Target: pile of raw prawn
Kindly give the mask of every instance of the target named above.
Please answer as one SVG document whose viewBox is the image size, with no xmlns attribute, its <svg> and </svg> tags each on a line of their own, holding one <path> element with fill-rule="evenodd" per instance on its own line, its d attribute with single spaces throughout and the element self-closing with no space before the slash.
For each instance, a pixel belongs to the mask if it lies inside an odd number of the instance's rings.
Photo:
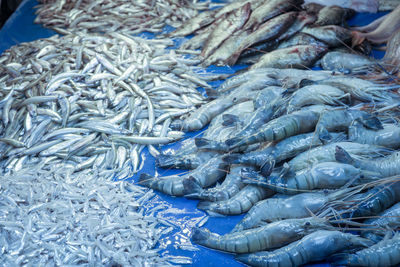
<svg viewBox="0 0 400 267">
<path fill-rule="evenodd" d="M 185 140 L 180 149 L 173 153 L 169 150 L 156 157 L 157 167 L 191 170 L 181 175 L 154 177 L 143 173 L 138 183 L 170 195 L 200 200 L 198 207 L 212 216 L 246 214 L 229 234 L 220 235 L 203 228 L 193 228 L 192 238 L 194 242 L 207 247 L 237 254 L 236 260 L 254 266 L 292 266 L 296 266 L 319 260 L 328 260 L 336 264 L 359 266 L 387 266 L 399 264 L 400 235 L 395 233 L 400 227 L 400 151 L 400 127 L 397 121 L 399 97 L 397 91 L 400 86 L 394 83 L 369 81 L 351 76 L 335 75 L 330 72 L 263 68 L 244 72 L 228 79 L 215 90 L 211 89 L 206 92 L 212 100 L 182 119 L 176 119 L 170 124 L 175 130 L 196 131 L 208 125 L 202 136 Z"/>
</svg>

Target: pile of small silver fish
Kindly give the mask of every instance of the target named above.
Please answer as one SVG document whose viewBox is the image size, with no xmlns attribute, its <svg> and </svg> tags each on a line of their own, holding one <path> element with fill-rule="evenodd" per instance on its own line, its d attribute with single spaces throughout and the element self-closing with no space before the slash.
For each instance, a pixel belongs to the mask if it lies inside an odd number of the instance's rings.
<svg viewBox="0 0 400 267">
<path fill-rule="evenodd" d="M 229 234 L 220 235 L 201 228 L 193 228 L 192 240 L 201 245 L 237 254 L 237 260 L 253 266 L 291 266 L 298 266 L 314 261 L 329 260 L 336 264 L 363 266 L 392 266 L 400 263 L 399 236 L 391 234 L 400 228 L 400 140 L 398 84 L 373 82 L 348 75 L 337 75 L 327 71 L 310 71 L 291 69 L 260 68 L 240 73 L 223 82 L 217 89 L 206 90 L 212 100 L 191 113 L 185 119 L 175 119 L 171 124 L 172 128 L 187 131 L 197 131 L 208 125 L 202 136 L 185 140 L 178 151 L 166 150 L 155 159 L 158 167 L 190 170 L 180 175 L 156 177 L 143 173 L 137 183 L 170 195 L 200 200 L 198 208 L 213 216 L 246 214 Z M 360 236 L 347 232 L 351 230 L 360 231 Z"/>
<path fill-rule="evenodd" d="M 209 1 L 183 0 L 160 0 L 152 1 L 102 0 L 98 1 L 80 0 L 38 0 L 42 3 L 37 7 L 35 23 L 39 23 L 60 33 L 64 34 L 78 31 L 83 32 L 112 32 L 116 31 L 128 34 L 137 34 L 145 31 L 150 32 L 161 32 L 163 28 L 167 25 L 174 27 L 180 27 L 187 20 L 197 15 L 200 11 L 208 9 L 218 5 L 214 4 Z"/>
<path fill-rule="evenodd" d="M 184 133 L 180 131 L 171 131 L 169 126 L 173 118 L 187 113 L 207 101 L 196 88 L 200 86 L 210 88 L 205 80 L 212 76 L 201 76 L 197 74 L 202 68 L 190 66 L 199 61 L 177 53 L 180 51 L 166 49 L 174 43 L 170 39 L 156 40 L 149 40 L 117 33 L 108 35 L 86 34 L 80 33 L 60 37 L 56 36 L 14 46 L 4 52 L 0 57 L 0 113 L 2 119 L 0 123 L 0 165 L 2 172 L 19 170 L 27 163 L 45 161 L 49 164 L 63 163 L 77 171 L 88 168 L 117 171 L 121 179 L 129 177 L 141 168 L 141 152 L 147 146 L 152 155 L 158 155 L 157 145 L 173 142 L 183 137 Z"/>
<path fill-rule="evenodd" d="M 124 181 L 116 182 L 104 180 L 98 172 L 89 170 L 73 173 L 69 169 L 57 166 L 45 166 L 44 162 L 11 174 L 0 176 L 0 266 L 69 266 L 73 265 L 100 266 L 176 266 L 171 263 L 187 263 L 191 260 L 186 257 L 166 255 L 161 257 L 157 245 L 160 238 L 175 229 L 174 225 L 159 217 L 156 212 L 162 211 L 162 206 L 156 207 L 145 213 L 145 204 L 156 195 L 153 192 Z"/>
<path fill-rule="evenodd" d="M 304 0 L 272 0 L 268 1 L 254 0 L 247 0 L 231 3 L 219 9 L 202 12 L 168 35 L 174 37 L 192 34 L 196 35 L 181 46 L 185 49 L 201 49 L 202 64 L 206 66 L 213 65 L 234 65 L 235 63 L 251 65 L 250 69 L 266 67 L 277 68 L 296 68 L 305 69 L 320 65 L 323 69 L 346 72 L 353 71 L 363 71 L 378 68 L 377 62 L 367 56 L 372 51 L 369 41 L 357 42 L 357 46 L 350 47 L 352 42 L 353 35 L 351 30 L 347 28 L 346 21 L 355 14 L 354 10 L 337 6 L 325 6 L 313 3 L 304 4 Z M 347 60 L 350 56 L 352 60 Z"/>
</svg>

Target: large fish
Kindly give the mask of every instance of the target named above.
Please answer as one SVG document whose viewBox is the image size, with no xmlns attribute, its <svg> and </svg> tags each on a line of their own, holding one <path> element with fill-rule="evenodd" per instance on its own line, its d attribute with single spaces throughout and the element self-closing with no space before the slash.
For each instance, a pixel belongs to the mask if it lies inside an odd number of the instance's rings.
<svg viewBox="0 0 400 267">
<path fill-rule="evenodd" d="M 280 68 L 306 68 L 310 67 L 321 57 L 329 50 L 326 46 L 301 45 L 299 46 L 291 47 L 283 49 L 274 50 L 273 52 L 268 53 L 261 57 L 257 63 L 250 67 L 250 69 L 265 68 L 265 67 Z"/>
<path fill-rule="evenodd" d="M 290 40 L 292 36 L 299 32 L 305 26 L 312 23 L 316 20 L 316 16 L 308 13 L 304 11 L 297 13 L 296 19 L 292 25 L 288 29 L 282 33 L 276 38 L 270 40 L 259 42 L 244 50 L 242 52 L 239 59 L 242 63 L 249 62 L 253 62 L 249 64 L 254 64 L 253 60 L 257 61 L 265 52 L 269 52 L 276 48 L 281 42 L 286 42 L 286 40 Z M 304 44 L 311 44 L 309 43 L 301 43 Z M 300 44 L 293 44 L 298 46 Z"/>
<path fill-rule="evenodd" d="M 195 17 L 186 22 L 182 27 L 170 33 L 169 36 L 185 36 L 192 33 L 201 28 L 210 24 L 214 21 L 215 17 L 214 16 L 217 12 L 217 10 L 208 10 L 210 11 L 205 11 L 201 13 Z"/>
<path fill-rule="evenodd" d="M 239 9 L 233 11 L 227 14 L 209 35 L 207 40 L 202 51 L 201 56 L 206 58 L 218 48 L 223 41 L 230 37 L 233 33 L 242 28 L 242 27 L 248 20 L 251 13 L 251 4 L 247 3 Z"/>
<path fill-rule="evenodd" d="M 259 1 L 264 3 L 255 9 L 246 25 L 245 24 L 245 29 L 250 29 L 254 30 L 258 28 L 261 24 L 268 20 L 285 12 L 296 9 L 300 9 L 301 4 L 303 4 L 303 0 L 272 0 L 268 1 Z"/>
<path fill-rule="evenodd" d="M 277 38 L 292 25 L 295 21 L 297 16 L 297 12 L 288 12 L 269 20 L 260 26 L 257 30 L 253 32 L 245 38 L 237 48 L 226 62 L 228 65 L 232 65 L 236 62 L 242 51 L 246 49 L 252 45 L 259 42 L 264 41 L 266 42 L 271 41 Z"/>
<path fill-rule="evenodd" d="M 206 58 L 202 64 L 204 66 L 208 66 L 213 64 L 220 65 L 225 65 L 226 60 L 231 56 L 232 52 L 236 50 L 240 45 L 243 40 L 252 32 L 249 31 L 241 30 L 234 34 L 220 45 L 216 51 L 207 58 Z"/>
<path fill-rule="evenodd" d="M 329 26 L 309 27 L 304 27 L 301 32 L 308 34 L 323 42 L 327 44 L 331 47 L 337 47 L 350 42 L 352 37 L 350 30 L 347 29 L 340 26 L 332 25 L 327 25 Z"/>
</svg>

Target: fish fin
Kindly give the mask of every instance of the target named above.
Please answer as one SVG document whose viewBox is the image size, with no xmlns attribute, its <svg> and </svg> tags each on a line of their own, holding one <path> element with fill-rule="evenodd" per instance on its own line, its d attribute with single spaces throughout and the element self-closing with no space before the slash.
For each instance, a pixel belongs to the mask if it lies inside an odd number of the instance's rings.
<svg viewBox="0 0 400 267">
<path fill-rule="evenodd" d="M 359 120 L 365 127 L 374 130 L 379 130 L 383 129 L 383 126 L 380 120 L 375 116 L 369 114 L 365 114 L 367 115 L 361 117 Z"/>
<path fill-rule="evenodd" d="M 345 151 L 342 147 L 338 146 L 336 146 L 335 151 L 335 157 L 336 161 L 337 161 L 341 163 L 354 164 L 354 160 L 347 151 Z"/>
<path fill-rule="evenodd" d="M 237 164 L 241 162 L 239 161 L 241 156 L 241 154 L 229 154 L 224 156 L 223 155 L 222 160 L 225 162 L 232 164 Z"/>
<path fill-rule="evenodd" d="M 199 194 L 202 190 L 202 188 L 197 181 L 193 176 L 189 176 L 189 177 L 183 180 L 183 184 L 184 190 L 183 192 L 185 197 L 190 198 L 199 198 Z"/>
<path fill-rule="evenodd" d="M 365 36 L 364 38 L 363 33 L 357 31 L 353 31 L 351 32 L 352 38 L 352 47 L 354 47 L 361 44 L 365 39 Z"/>
<path fill-rule="evenodd" d="M 223 120 L 222 125 L 225 126 L 232 126 L 238 123 L 239 121 L 239 117 L 235 115 L 231 114 L 223 114 L 222 117 Z"/>
<path fill-rule="evenodd" d="M 203 138 L 195 138 L 195 143 L 196 147 L 200 148 L 205 147 L 209 145 L 211 141 L 207 139 Z"/>
<path fill-rule="evenodd" d="M 272 172 L 274 168 L 276 163 L 275 159 L 271 158 L 267 159 L 260 168 L 260 173 L 264 176 L 269 176 Z"/>
</svg>

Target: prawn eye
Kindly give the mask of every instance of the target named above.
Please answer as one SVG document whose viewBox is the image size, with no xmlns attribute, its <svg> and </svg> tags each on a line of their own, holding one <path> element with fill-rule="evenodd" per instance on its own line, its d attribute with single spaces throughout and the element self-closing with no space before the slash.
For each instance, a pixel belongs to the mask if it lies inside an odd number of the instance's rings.
<svg viewBox="0 0 400 267">
<path fill-rule="evenodd" d="M 305 222 L 304 226 L 307 227 L 308 227 L 312 224 L 309 222 Z"/>
</svg>

